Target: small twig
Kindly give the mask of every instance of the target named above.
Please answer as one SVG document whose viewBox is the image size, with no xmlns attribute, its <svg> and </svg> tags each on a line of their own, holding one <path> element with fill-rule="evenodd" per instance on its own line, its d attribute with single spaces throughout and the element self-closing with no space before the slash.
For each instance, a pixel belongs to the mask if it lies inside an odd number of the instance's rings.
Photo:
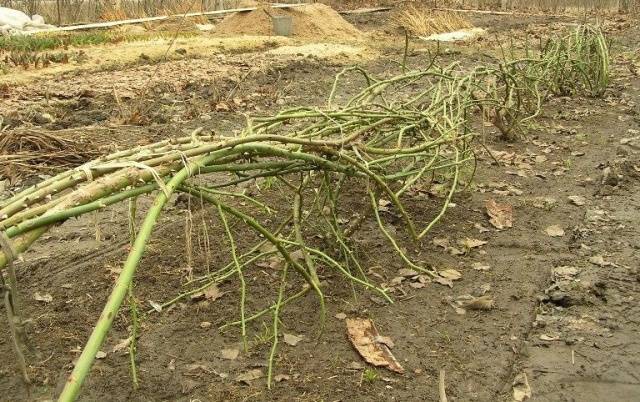
<svg viewBox="0 0 640 402">
<path fill-rule="evenodd" d="M 445 377 L 445 371 L 444 369 L 440 369 L 439 374 L 439 388 L 438 386 L 439 392 L 439 401 L 442 402 L 448 402 L 447 395 L 446 396 Z"/>
<path fill-rule="evenodd" d="M 31 383 L 27 367 L 26 360 L 22 351 L 21 339 L 25 335 L 23 329 L 23 321 L 20 314 L 17 290 L 17 282 L 13 262 L 17 256 L 16 252 L 10 241 L 4 232 L 0 232 L 0 246 L 7 259 L 7 268 L 9 279 L 9 286 L 5 285 L 4 275 L 0 271 L 0 294 L 3 298 L 9 327 L 13 344 L 14 350 L 16 354 L 18 366 L 20 370 L 22 379 L 30 399 L 31 393 Z"/>
<path fill-rule="evenodd" d="M 280 320 L 279 315 L 283 302 L 284 293 L 286 288 L 288 264 L 285 262 L 282 273 L 282 277 L 277 300 L 273 314 L 273 342 L 269 357 L 267 381 L 268 388 L 271 389 L 272 383 L 272 379 L 275 355 L 277 350 L 279 327 L 279 322 Z"/>
<path fill-rule="evenodd" d="M 406 73 L 407 69 L 408 50 L 409 48 L 409 33 L 408 31 L 405 27 L 404 30 L 405 38 L 404 49 L 402 65 L 402 69 L 403 73 Z"/>
<path fill-rule="evenodd" d="M 242 266 L 239 261 L 236 251 L 235 241 L 232 234 L 222 206 L 218 203 L 218 212 L 229 240 L 230 244 L 230 250 L 236 269 L 240 283 L 241 289 L 240 287 L 241 297 L 240 304 L 241 326 L 242 339 L 245 352 L 248 352 L 248 340 L 246 330 L 245 310 L 246 304 L 246 285 L 243 272 L 242 271 Z"/>
</svg>

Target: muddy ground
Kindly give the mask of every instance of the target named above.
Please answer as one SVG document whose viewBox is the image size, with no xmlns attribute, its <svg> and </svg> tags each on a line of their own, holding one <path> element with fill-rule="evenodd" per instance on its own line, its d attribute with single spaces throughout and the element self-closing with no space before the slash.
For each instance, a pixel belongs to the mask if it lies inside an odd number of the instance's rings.
<svg viewBox="0 0 640 402">
<path fill-rule="evenodd" d="M 454 206 L 423 243 L 403 242 L 412 257 L 436 268 L 456 268 L 463 276 L 450 287 L 433 284 L 417 289 L 407 281 L 395 287 L 393 305 L 359 288 L 353 296 L 350 287 L 329 271 L 320 274 L 327 287 L 329 317 L 319 338 L 318 302 L 311 294 L 289 306 L 282 315 L 283 332 L 303 338 L 295 347 L 282 342 L 276 359 L 281 381 L 268 391 L 263 377 L 242 384 L 236 376 L 265 366 L 270 344 L 262 322 L 250 325 L 250 349 L 234 359 L 224 359 L 221 350 L 240 348 L 239 330 L 218 331 L 218 326 L 238 318 L 238 289 L 235 280 L 221 285 L 224 296 L 214 301 L 187 301 L 165 311 L 144 315 L 139 344 L 140 389 L 132 390 L 128 356 L 111 350 L 128 335 L 129 315 L 121 312 L 104 346 L 106 356 L 96 362 L 79 400 L 344 401 L 438 401 L 438 372 L 446 371 L 446 390 L 450 401 L 511 401 L 514 380 L 526 377 L 535 401 L 632 401 L 640 399 L 639 227 L 640 223 L 640 78 L 637 74 L 639 26 L 619 19 L 608 26 L 615 45 L 614 81 L 603 98 L 566 97 L 551 99 L 524 138 L 511 143 L 501 141 L 486 127 L 486 149 L 480 152 L 474 186 L 455 196 Z M 351 44 L 367 50 L 329 57 L 297 55 L 274 57 L 263 49 L 228 53 L 217 49 L 212 55 L 150 63 L 142 61 L 113 71 L 65 73 L 43 86 L 39 80 L 4 86 L 0 108 L 11 130 L 42 129 L 71 137 L 93 131 L 95 145 L 104 151 L 186 134 L 200 125 L 213 132 L 239 130 L 246 113 L 270 113 L 284 106 L 304 104 L 323 105 L 336 72 L 355 62 L 377 75 L 396 73 L 402 56 L 402 34 L 384 25 L 390 15 L 381 13 L 350 18 L 351 22 L 375 39 L 376 45 Z M 36 400 L 49 400 L 60 390 L 96 320 L 126 254 L 128 245 L 126 210 L 118 208 L 66 223 L 40 240 L 19 265 L 19 280 L 28 318 L 31 348 L 28 357 Z M 136 278 L 136 296 L 141 303 L 165 301 L 179 293 L 185 277 L 184 209 L 178 203 L 156 232 Z M 380 333 L 394 340 L 393 352 L 407 372 L 401 376 L 379 368 L 372 374 L 347 339 L 343 316 L 372 318 Z M 371 221 L 366 221 L 355 237 L 359 257 L 377 281 L 388 283 L 405 267 Z M 575 21 L 483 16 L 473 21 L 501 39 L 548 34 Z M 5 324 L 0 330 L 0 401 L 24 400 L 26 395 L 13 366 L 13 352 Z M 213 211 L 194 211 L 195 220 L 208 222 L 211 246 L 208 257 L 195 247 L 194 273 L 205 273 L 205 261 L 221 264 L 227 248 Z M 447 46 L 443 59 L 473 64 L 495 61 L 495 43 L 487 39 L 472 44 Z M 279 279 L 263 269 L 248 274 L 248 305 L 253 312 L 272 300 Z M 514 227 L 500 232 L 491 228 L 484 210 L 487 199 L 514 205 Z M 494 309 L 458 314 L 446 300 L 467 294 L 492 296 Z M 488 243 L 463 255 L 452 255 L 431 240 L 447 238 L 453 243 L 469 236 Z M 417 68 L 428 61 L 427 45 L 413 41 L 408 63 Z M 433 202 L 418 198 L 408 201 L 414 215 L 433 216 Z M 355 212 L 366 206 L 362 194 L 356 187 L 347 206 Z M 22 175 L 10 185 L 20 187 L 38 179 Z M 564 235 L 552 238 L 546 229 L 554 224 L 563 229 Z M 345 94 L 355 92 L 361 83 L 353 79 L 345 86 Z M 51 295 L 51 301 L 34 301 L 35 293 Z M 146 77 L 152 82 L 146 87 L 129 88 Z M 39 124 L 41 113 L 49 113 L 55 120 Z M 400 235 L 403 227 L 389 218 Z"/>
</svg>

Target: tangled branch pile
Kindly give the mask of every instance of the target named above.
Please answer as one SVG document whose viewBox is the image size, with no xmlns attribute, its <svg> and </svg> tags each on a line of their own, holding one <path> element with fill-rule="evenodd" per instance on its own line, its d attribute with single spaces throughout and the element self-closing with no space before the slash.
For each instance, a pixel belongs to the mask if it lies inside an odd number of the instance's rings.
<svg viewBox="0 0 640 402">
<path fill-rule="evenodd" d="M 345 224 L 338 204 L 353 181 L 364 187 L 379 229 L 407 266 L 436 278 L 439 273 L 411 261 L 385 226 L 379 205 L 391 205 L 414 240 L 423 238 L 445 213 L 469 166 L 473 166 L 473 116 L 489 116 L 505 136 L 519 129 L 537 115 L 546 96 L 571 89 L 599 94 L 606 88 L 608 73 L 608 51 L 602 33 L 586 26 L 570 38 L 550 42 L 535 58 L 531 55 L 494 66 L 465 70 L 458 64 L 439 68 L 434 62 L 424 70 L 407 72 L 387 79 L 376 79 L 357 66 L 338 74 L 325 108 L 297 107 L 266 117 L 249 118 L 239 137 L 205 136 L 196 131 L 191 136 L 119 152 L 88 163 L 44 181 L 0 203 L 0 230 L 15 250 L 4 248 L 0 256 L 0 269 L 10 263 L 15 254 L 27 250 L 43 233 L 64 220 L 147 194 L 155 193 L 155 200 L 135 234 L 132 249 L 99 320 L 60 398 L 66 401 L 75 398 L 133 281 L 134 275 L 157 220 L 173 193 L 184 193 L 215 208 L 230 244 L 228 263 L 211 274 L 191 280 L 192 289 L 164 306 L 237 275 L 241 293 L 239 326 L 246 343 L 246 323 L 267 314 L 273 314 L 273 345 L 270 363 L 277 347 L 277 327 L 281 308 L 309 291 L 316 293 L 324 316 L 324 296 L 317 271 L 334 270 L 346 279 L 390 299 L 384 290 L 369 281 L 355 256 L 349 237 L 354 228 Z M 274 305 L 256 313 L 247 313 L 245 274 L 255 263 L 276 255 L 282 259 L 281 282 Z M 261 178 L 273 178 L 281 183 L 279 189 L 293 200 L 289 213 L 277 222 L 261 221 L 256 209 L 269 213 L 276 208 L 237 189 L 239 184 Z M 429 223 L 420 228 L 404 205 L 409 191 L 416 185 L 429 184 L 435 176 L 449 188 Z M 312 246 L 307 225 L 310 216 L 320 217 L 339 253 L 333 255 Z M 240 222 L 263 239 L 248 250 L 238 250 L 229 219 Z M 343 76 L 353 73 L 361 74 L 366 84 L 358 94 L 340 103 Z M 295 274 L 307 284 L 296 293 L 288 294 L 286 285 Z M 246 202 L 240 207 L 235 200 Z"/>
</svg>

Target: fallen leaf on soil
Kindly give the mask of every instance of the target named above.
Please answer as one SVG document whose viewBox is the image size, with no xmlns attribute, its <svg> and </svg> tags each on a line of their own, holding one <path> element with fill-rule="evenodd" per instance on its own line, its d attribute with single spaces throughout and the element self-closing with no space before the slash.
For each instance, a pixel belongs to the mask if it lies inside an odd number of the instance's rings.
<svg viewBox="0 0 640 402">
<path fill-rule="evenodd" d="M 470 310 L 491 310 L 494 306 L 494 300 L 489 296 L 482 296 L 480 297 L 474 298 L 468 301 L 465 301 L 462 305 L 463 308 Z"/>
<path fill-rule="evenodd" d="M 372 320 L 356 318 L 358 319 L 347 319 L 346 322 L 349 339 L 360 355 L 369 363 L 378 367 L 386 367 L 390 370 L 399 373 L 404 373 L 404 369 L 392 354 L 387 343 L 391 340 L 386 337 L 381 337 L 376 329 Z"/>
<path fill-rule="evenodd" d="M 419 274 L 417 271 L 409 269 L 401 269 L 398 271 L 398 275 L 402 277 L 411 277 L 418 276 Z"/>
<path fill-rule="evenodd" d="M 258 248 L 258 251 L 261 253 L 270 253 L 275 252 L 278 250 L 277 249 L 272 243 L 268 242 L 266 243 L 265 243 Z"/>
<path fill-rule="evenodd" d="M 185 366 L 186 371 L 185 375 L 197 376 L 201 373 L 206 373 L 208 374 L 213 372 L 208 366 L 204 364 L 194 363 L 195 364 L 190 364 Z"/>
<path fill-rule="evenodd" d="M 112 349 L 112 353 L 117 353 L 124 350 L 125 349 L 127 349 L 130 344 L 132 340 L 132 336 L 128 338 L 124 339 L 117 343 Z"/>
<path fill-rule="evenodd" d="M 480 233 L 484 233 L 492 231 L 491 230 L 478 223 L 475 223 L 474 226 Z"/>
<path fill-rule="evenodd" d="M 461 315 L 466 315 L 466 310 L 464 308 L 458 307 L 454 305 L 452 305 L 456 313 L 456 314 Z"/>
<path fill-rule="evenodd" d="M 440 271 L 437 273 L 441 276 L 440 277 L 454 281 L 461 279 L 462 275 L 460 272 L 454 269 L 447 269 L 445 270 Z"/>
<path fill-rule="evenodd" d="M 500 229 L 511 228 L 513 223 L 513 209 L 512 205 L 508 204 L 501 204 L 497 203 L 494 199 L 488 199 L 485 203 L 486 210 L 489 217 L 490 217 L 489 221 L 495 228 Z"/>
<path fill-rule="evenodd" d="M 239 349 L 222 349 L 221 351 L 221 355 L 222 359 L 229 360 L 234 360 L 238 357 L 240 352 Z"/>
<path fill-rule="evenodd" d="M 553 207 L 557 202 L 556 198 L 550 197 L 536 197 L 533 201 L 533 206 L 540 209 L 544 209 L 547 210 Z"/>
<path fill-rule="evenodd" d="M 521 373 L 515 377 L 513 384 L 513 400 L 516 402 L 521 402 L 532 397 L 532 392 L 527 378 L 526 373 Z"/>
<path fill-rule="evenodd" d="M 568 266 L 559 266 L 561 267 L 557 267 L 552 270 L 553 273 L 556 278 L 561 279 L 569 280 L 576 276 L 578 272 L 578 269 L 574 267 Z"/>
<path fill-rule="evenodd" d="M 376 336 L 374 339 L 375 342 L 383 344 L 387 346 L 391 349 L 392 349 L 396 346 L 395 345 L 393 341 L 390 337 L 382 336 Z"/>
<path fill-rule="evenodd" d="M 153 309 L 157 312 L 161 312 L 162 311 L 162 307 L 159 303 L 149 300 L 149 303 Z"/>
<path fill-rule="evenodd" d="M 553 336 L 545 334 L 541 334 L 539 337 L 540 340 L 545 341 L 555 341 L 561 339 L 557 336 Z"/>
<path fill-rule="evenodd" d="M 432 241 L 434 245 L 444 248 L 448 253 L 455 256 L 458 255 L 463 255 L 464 253 L 456 248 L 451 246 L 448 238 L 434 238 Z"/>
<path fill-rule="evenodd" d="M 492 289 L 492 288 L 491 284 L 487 283 L 485 283 L 481 285 L 480 286 L 477 290 L 479 292 L 478 294 L 482 296 L 484 295 Z"/>
<path fill-rule="evenodd" d="M 286 381 L 290 380 L 290 376 L 288 375 L 283 374 L 279 374 L 274 377 L 275 382 L 279 382 Z"/>
<path fill-rule="evenodd" d="M 450 279 L 448 279 L 440 277 L 437 277 L 433 279 L 433 281 L 439 284 L 446 286 L 453 287 L 453 281 Z"/>
<path fill-rule="evenodd" d="M 347 315 L 344 313 L 337 313 L 335 316 L 336 319 L 342 320 L 346 319 Z"/>
<path fill-rule="evenodd" d="M 490 265 L 484 264 L 480 262 L 475 262 L 472 264 L 472 268 L 475 270 L 480 271 L 487 271 L 491 268 Z"/>
<path fill-rule="evenodd" d="M 581 206 L 585 205 L 586 201 L 585 197 L 579 196 L 569 196 L 568 199 L 571 203 L 577 206 Z"/>
<path fill-rule="evenodd" d="M 294 335 L 285 333 L 283 337 L 284 337 L 284 342 L 289 345 L 292 346 L 296 346 L 302 339 L 303 338 Z"/>
<path fill-rule="evenodd" d="M 552 226 L 548 226 L 545 230 L 547 234 L 551 237 L 561 237 L 565 235 L 565 232 L 563 228 L 558 225 L 550 225 Z"/>
<path fill-rule="evenodd" d="M 537 155 L 535 158 L 535 162 L 538 163 L 542 163 L 546 162 L 548 158 L 546 156 L 542 155 Z"/>
<path fill-rule="evenodd" d="M 207 321 L 204 321 L 200 323 L 200 327 L 204 329 L 208 329 L 208 328 L 212 327 L 213 324 L 212 323 Z"/>
<path fill-rule="evenodd" d="M 48 303 L 52 302 L 53 298 L 50 294 L 47 293 L 43 294 L 36 292 L 34 295 L 34 300 L 39 301 L 44 303 Z"/>
<path fill-rule="evenodd" d="M 597 265 L 601 267 L 603 267 L 611 265 L 611 263 L 604 260 L 603 256 L 601 255 L 596 255 L 589 258 L 589 262 L 590 262 L 595 265 Z"/>
<path fill-rule="evenodd" d="M 191 295 L 191 300 L 194 301 L 208 300 L 213 302 L 223 296 L 226 292 L 221 292 L 216 285 L 212 285 L 203 291 Z"/>
<path fill-rule="evenodd" d="M 382 212 L 387 212 L 389 211 L 389 207 L 391 204 L 391 202 L 387 200 L 383 199 L 380 199 L 378 202 L 378 210 Z"/>
<path fill-rule="evenodd" d="M 394 277 L 390 282 L 391 287 L 392 286 L 395 286 L 401 284 L 405 279 L 405 277 L 399 276 L 398 277 Z"/>
<path fill-rule="evenodd" d="M 107 355 L 108 354 L 103 351 L 98 351 L 95 356 L 97 360 L 98 359 L 104 359 Z"/>
<path fill-rule="evenodd" d="M 304 250 L 298 249 L 291 253 L 290 254 L 291 259 L 295 262 L 300 262 L 304 261 L 305 257 L 303 251 Z"/>
<path fill-rule="evenodd" d="M 475 248 L 480 247 L 488 243 L 487 241 L 481 241 L 483 240 L 468 238 L 468 237 L 463 240 L 459 240 L 458 243 L 462 246 L 467 249 L 471 249 Z"/>
<path fill-rule="evenodd" d="M 188 379 L 183 379 L 181 383 L 181 390 L 184 395 L 188 394 L 194 389 L 202 385 L 200 382 L 187 378 Z"/>
<path fill-rule="evenodd" d="M 238 382 L 244 383 L 248 385 L 250 384 L 250 381 L 252 381 L 256 379 L 261 378 L 264 376 L 263 371 L 260 369 L 254 369 L 247 372 L 238 375 L 235 380 Z"/>
<path fill-rule="evenodd" d="M 434 238 L 432 241 L 433 244 L 437 246 L 439 246 L 446 249 L 450 247 L 450 242 L 448 238 Z"/>
<path fill-rule="evenodd" d="M 225 292 L 221 292 L 219 289 L 216 285 L 212 285 L 204 291 L 205 298 L 211 301 L 214 301 L 221 297 L 225 294 Z"/>
</svg>

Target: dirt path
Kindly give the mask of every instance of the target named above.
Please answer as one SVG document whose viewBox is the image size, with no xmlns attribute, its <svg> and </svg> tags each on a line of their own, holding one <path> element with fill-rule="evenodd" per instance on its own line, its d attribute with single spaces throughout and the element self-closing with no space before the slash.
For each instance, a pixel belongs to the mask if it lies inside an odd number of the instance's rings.
<svg viewBox="0 0 640 402">
<path fill-rule="evenodd" d="M 629 114 L 629 106 L 617 105 L 609 109 L 606 116 L 594 115 L 594 119 L 580 119 L 578 131 L 589 131 L 589 137 L 601 142 L 601 147 L 584 150 L 585 155 L 576 159 L 571 169 L 581 173 L 581 177 L 568 176 L 563 191 L 556 197 L 565 198 L 556 212 L 568 223 L 566 245 L 568 254 L 565 258 L 555 260 L 551 266 L 554 270 L 538 306 L 532 329 L 522 350 L 517 367 L 527 373 L 536 401 L 600 401 L 604 400 L 633 401 L 640 396 L 640 346 L 638 335 L 640 331 L 640 311 L 637 300 L 640 289 L 640 273 L 638 269 L 640 236 L 640 164 L 637 140 L 628 143 L 628 138 L 637 137 L 639 125 L 635 113 Z M 634 79 L 629 90 L 621 95 L 628 99 L 637 99 L 640 81 Z M 566 203 L 566 195 L 574 193 L 584 197 L 584 206 Z M 610 129 L 602 124 L 608 121 L 611 125 Z"/>
</svg>

